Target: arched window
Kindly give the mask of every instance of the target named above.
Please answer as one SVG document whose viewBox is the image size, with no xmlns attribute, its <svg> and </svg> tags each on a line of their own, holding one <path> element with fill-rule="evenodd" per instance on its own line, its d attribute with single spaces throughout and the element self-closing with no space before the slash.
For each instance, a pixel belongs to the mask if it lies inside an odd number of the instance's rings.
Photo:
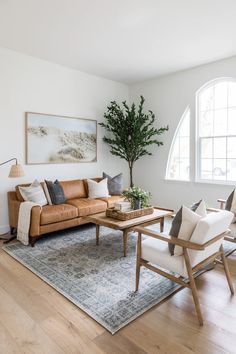
<svg viewBox="0 0 236 354">
<path fill-rule="evenodd" d="M 224 78 L 215 80 L 206 85 L 197 92 L 197 108 L 196 112 L 197 126 L 197 180 L 204 181 L 236 181 L 236 82 L 231 79 Z"/>
<path fill-rule="evenodd" d="M 185 181 L 190 179 L 190 111 L 189 106 L 185 111 L 182 117 L 176 130 L 170 150 L 169 155 L 166 174 L 166 179 L 181 180 L 185 180 Z"/>
</svg>

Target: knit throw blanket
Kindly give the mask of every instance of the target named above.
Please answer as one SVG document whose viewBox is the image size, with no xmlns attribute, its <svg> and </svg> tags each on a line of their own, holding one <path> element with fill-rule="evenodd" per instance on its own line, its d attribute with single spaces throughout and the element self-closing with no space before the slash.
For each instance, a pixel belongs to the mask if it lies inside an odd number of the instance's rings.
<svg viewBox="0 0 236 354">
<path fill-rule="evenodd" d="M 22 202 L 20 205 L 18 220 L 17 235 L 17 239 L 22 243 L 25 245 L 28 245 L 29 243 L 29 232 L 31 217 L 31 209 L 35 206 L 41 206 L 37 204 L 32 202 L 26 201 L 27 202 Z"/>
</svg>

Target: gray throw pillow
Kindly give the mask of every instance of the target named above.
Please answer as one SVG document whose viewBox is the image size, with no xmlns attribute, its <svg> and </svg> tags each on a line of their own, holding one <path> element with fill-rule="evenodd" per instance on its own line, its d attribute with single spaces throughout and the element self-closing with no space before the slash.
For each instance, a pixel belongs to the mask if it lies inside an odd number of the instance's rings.
<svg viewBox="0 0 236 354">
<path fill-rule="evenodd" d="M 103 172 L 103 178 L 107 178 L 108 182 L 108 190 L 110 195 L 122 195 L 123 191 L 123 174 L 121 173 L 113 177 L 112 177 L 107 174 Z"/>
<path fill-rule="evenodd" d="M 198 222 L 201 218 L 201 216 L 196 213 L 183 205 L 177 213 L 174 219 L 173 218 L 172 226 L 169 232 L 170 236 L 187 241 L 189 241 L 194 230 Z M 169 243 L 168 245 L 169 247 L 170 254 L 173 256 L 179 256 L 183 254 L 183 250 L 180 246 Z"/>
<path fill-rule="evenodd" d="M 56 205 L 65 203 L 66 200 L 65 197 L 63 189 L 58 180 L 57 180 L 54 182 L 45 180 L 51 200 L 52 204 Z"/>
<path fill-rule="evenodd" d="M 234 189 L 227 199 L 226 202 L 225 206 L 225 210 L 227 210 L 233 212 L 235 216 L 234 217 L 232 221 L 232 223 L 235 223 L 236 221 L 236 198 L 235 189 Z"/>
</svg>

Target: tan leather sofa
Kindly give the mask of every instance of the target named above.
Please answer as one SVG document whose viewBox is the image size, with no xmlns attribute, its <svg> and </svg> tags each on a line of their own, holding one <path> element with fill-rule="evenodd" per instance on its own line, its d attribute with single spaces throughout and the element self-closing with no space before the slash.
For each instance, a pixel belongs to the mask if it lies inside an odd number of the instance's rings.
<svg viewBox="0 0 236 354">
<path fill-rule="evenodd" d="M 87 180 L 79 180 L 62 181 L 60 182 L 64 191 L 66 200 L 65 204 L 55 205 L 47 205 L 43 207 L 41 211 L 39 206 L 32 207 L 30 229 L 29 233 L 30 243 L 33 247 L 38 238 L 42 235 L 52 232 L 76 226 L 87 223 L 86 216 L 106 211 L 106 207 L 113 207 L 116 202 L 123 199 L 121 196 L 112 196 L 107 198 L 93 199 L 88 199 L 88 193 Z M 17 229 L 19 208 L 23 199 L 19 191 L 19 184 L 14 191 L 8 192 L 9 224 L 11 228 L 11 233 Z M 99 180 L 102 178 L 95 178 L 94 180 Z"/>
</svg>

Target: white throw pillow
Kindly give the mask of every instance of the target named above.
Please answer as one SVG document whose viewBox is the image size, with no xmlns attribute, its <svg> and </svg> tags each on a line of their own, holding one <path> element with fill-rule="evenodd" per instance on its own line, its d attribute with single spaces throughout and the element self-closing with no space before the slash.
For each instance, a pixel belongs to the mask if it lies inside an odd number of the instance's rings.
<svg viewBox="0 0 236 354">
<path fill-rule="evenodd" d="M 171 229 L 169 233 L 172 237 L 174 237 L 188 241 L 189 241 L 194 230 L 198 222 L 201 218 L 198 214 L 192 211 L 188 208 L 184 206 L 182 206 L 180 210 L 177 212 L 175 217 L 173 220 Z M 183 253 L 183 248 L 179 246 L 171 244 L 169 244 L 169 248 L 171 255 L 178 256 L 182 255 Z"/>
<path fill-rule="evenodd" d="M 43 182 L 43 188 L 47 201 L 49 205 L 53 205 L 50 195 L 48 189 L 46 182 Z"/>
<path fill-rule="evenodd" d="M 93 199 L 98 198 L 105 198 L 109 197 L 107 178 L 106 178 L 99 182 L 89 179 L 87 179 L 88 187 L 88 197 Z"/>
<path fill-rule="evenodd" d="M 43 206 L 48 204 L 44 191 L 40 183 L 36 180 L 30 185 L 31 186 L 25 187 L 19 186 L 19 190 L 24 200 L 25 201 L 29 201 L 40 205 Z"/>
<path fill-rule="evenodd" d="M 203 217 L 207 216 L 206 204 L 204 200 L 202 198 L 200 201 L 192 205 L 190 209 L 196 213 L 200 216 Z"/>
</svg>

